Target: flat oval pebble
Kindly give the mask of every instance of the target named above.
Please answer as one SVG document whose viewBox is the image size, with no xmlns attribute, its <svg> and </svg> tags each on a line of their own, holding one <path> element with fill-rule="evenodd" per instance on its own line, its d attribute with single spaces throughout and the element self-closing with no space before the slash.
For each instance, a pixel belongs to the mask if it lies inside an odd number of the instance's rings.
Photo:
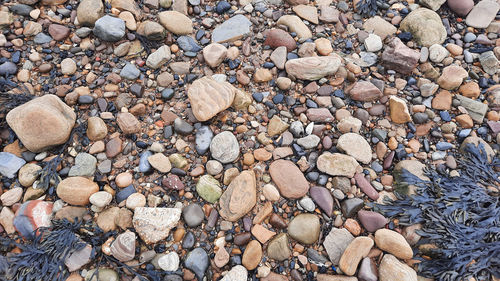
<svg viewBox="0 0 500 281">
<path fill-rule="evenodd" d="M 307 193 L 309 189 L 309 185 L 307 181 L 302 173 L 299 169 L 293 162 L 286 160 L 277 160 L 272 163 L 269 167 L 269 171 L 272 178 L 274 182 L 278 187 L 281 195 L 287 198 L 295 199 L 301 197 Z"/>
</svg>

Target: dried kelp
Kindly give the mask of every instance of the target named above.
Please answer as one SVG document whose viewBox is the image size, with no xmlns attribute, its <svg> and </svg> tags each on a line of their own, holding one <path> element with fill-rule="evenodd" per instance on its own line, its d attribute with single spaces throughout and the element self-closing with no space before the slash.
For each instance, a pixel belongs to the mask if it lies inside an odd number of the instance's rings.
<svg viewBox="0 0 500 281">
<path fill-rule="evenodd" d="M 500 202 L 499 195 L 486 188 L 490 186 L 500 186 L 500 173 L 495 171 L 500 165 L 500 160 L 497 156 L 489 162 L 483 145 L 476 146 L 468 143 L 462 156 L 458 159 L 460 176 L 452 177 L 437 170 L 430 169 L 426 170 L 426 174 L 430 181 L 424 181 L 404 169 L 401 176 L 404 181 L 417 187 L 416 195 L 407 196 L 398 194 L 398 201 L 386 200 L 386 205 L 375 204 L 375 208 L 387 216 L 398 218 L 401 225 L 422 224 L 422 229 L 416 232 L 423 237 L 418 244 L 432 244 L 438 247 L 419 254 L 430 256 L 431 260 L 422 258 L 418 268 L 421 275 L 439 280 L 467 280 L 471 277 L 481 280 L 491 280 L 492 276 L 500 277 Z"/>
</svg>

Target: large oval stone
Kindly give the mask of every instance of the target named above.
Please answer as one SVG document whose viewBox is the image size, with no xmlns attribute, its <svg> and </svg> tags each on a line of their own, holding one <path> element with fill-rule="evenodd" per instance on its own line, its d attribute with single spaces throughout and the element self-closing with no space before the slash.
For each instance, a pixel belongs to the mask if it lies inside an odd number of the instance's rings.
<svg viewBox="0 0 500 281">
<path fill-rule="evenodd" d="M 332 176 L 344 176 L 352 178 L 356 171 L 359 166 L 358 162 L 351 156 L 338 153 L 333 153 L 325 152 L 319 156 L 317 162 L 317 166 L 319 170 Z"/>
<path fill-rule="evenodd" d="M 394 231 L 387 229 L 380 229 L 375 232 L 375 240 L 377 247 L 392 254 L 397 257 L 401 259 L 411 259 L 413 256 L 413 252 L 411 247 L 406 240 L 402 235 Z"/>
<path fill-rule="evenodd" d="M 44 95 L 44 96 L 36 98 L 24 104 L 13 109 L 7 114 L 6 119 L 8 124 L 14 131 L 25 147 L 32 152 L 40 152 L 57 145 L 62 144 L 68 139 L 76 119 L 76 115 L 72 108 L 65 104 L 61 99 L 54 95 Z"/>
<path fill-rule="evenodd" d="M 349 245 L 345 250 L 341 257 L 339 265 L 340 269 L 347 275 L 351 276 L 355 274 L 356 270 L 361 259 L 367 256 L 374 244 L 373 240 L 368 237 L 363 236 L 359 237 L 356 237 Z"/>
<path fill-rule="evenodd" d="M 89 203 L 89 199 L 91 195 L 99 191 L 99 186 L 94 182 L 86 178 L 82 177 L 69 177 L 59 183 L 57 187 L 56 192 L 59 198 L 68 203 L 72 205 L 83 206 L 87 205 Z"/>
<path fill-rule="evenodd" d="M 235 177 L 220 198 L 220 215 L 226 220 L 235 222 L 249 212 L 256 204 L 256 181 L 254 171 L 244 171 Z"/>
<path fill-rule="evenodd" d="M 335 74 L 341 64 L 341 59 L 337 56 L 326 56 L 322 57 L 309 57 L 301 58 L 290 60 L 286 62 L 285 67 L 287 74 L 293 78 L 297 79 L 306 80 L 318 80 L 326 76 Z"/>
<path fill-rule="evenodd" d="M 308 244 L 313 244 L 318 240 L 320 231 L 320 223 L 319 219 L 316 215 L 310 214 L 299 214 L 298 216 L 294 217 L 288 226 L 288 234 L 294 239 L 301 243 Z"/>
<path fill-rule="evenodd" d="M 309 184 L 300 170 L 294 163 L 288 160 L 277 160 L 270 165 L 269 170 L 271 177 L 278 187 L 280 191 L 281 195 L 287 198 L 295 199 L 303 197 L 309 190 Z"/>
</svg>

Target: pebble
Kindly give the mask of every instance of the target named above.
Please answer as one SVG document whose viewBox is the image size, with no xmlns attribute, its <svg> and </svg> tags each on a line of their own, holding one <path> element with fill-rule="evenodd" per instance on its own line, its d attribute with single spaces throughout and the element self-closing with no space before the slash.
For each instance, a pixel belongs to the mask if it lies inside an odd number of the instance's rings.
<svg viewBox="0 0 500 281">
<path fill-rule="evenodd" d="M 309 189 L 309 185 L 307 181 L 302 173 L 299 169 L 293 162 L 286 160 L 279 160 L 272 162 L 269 168 L 269 171 L 273 181 L 277 186 L 279 190 L 281 195 L 287 198 L 300 198 L 306 194 Z"/>
<path fill-rule="evenodd" d="M 375 242 L 378 248 L 388 252 L 393 255 L 399 258 L 404 259 L 411 259 L 413 256 L 413 252 L 410 246 L 404 237 L 400 234 L 394 231 L 386 229 L 380 229 L 375 232 Z"/>
<path fill-rule="evenodd" d="M 380 264 L 379 269 L 379 279 L 382 281 L 386 281 L 393 280 L 393 278 L 398 278 L 398 280 L 411 281 L 417 281 L 417 274 L 412 268 L 405 264 L 401 262 L 395 257 L 389 254 L 385 254 Z"/>
<path fill-rule="evenodd" d="M 186 258 L 184 262 L 184 265 L 189 269 L 195 273 L 199 281 L 200 280 L 204 278 L 205 272 L 207 269 L 209 265 L 209 258 L 206 252 L 206 251 L 201 248 L 195 248 L 190 252 L 188 253 Z"/>
<path fill-rule="evenodd" d="M 61 181 L 57 186 L 56 192 L 59 198 L 68 203 L 74 205 L 80 206 L 84 206 L 88 204 L 90 196 L 95 193 L 99 191 L 99 186 L 95 182 L 83 177 L 77 176 L 75 177 L 69 177 Z"/>
<path fill-rule="evenodd" d="M 165 255 L 164 255 L 158 259 L 158 264 L 161 269 L 165 271 L 176 271 L 178 268 L 180 263 L 180 259 L 177 253 L 175 252 L 171 252 Z"/>
<path fill-rule="evenodd" d="M 319 219 L 316 215 L 310 214 L 300 214 L 293 218 L 290 222 L 288 226 L 288 234 L 294 239 L 301 243 L 308 244 L 312 244 L 316 242 L 319 238 L 320 224 Z"/>
<path fill-rule="evenodd" d="M 356 270 L 361 259 L 367 256 L 374 244 L 373 240 L 368 237 L 361 236 L 353 239 L 344 251 L 340 259 L 339 264 L 340 269 L 347 275 L 351 276 L 355 274 Z"/>
<path fill-rule="evenodd" d="M 11 153 L 7 152 L 0 152 L 0 173 L 4 176 L 8 178 L 14 178 L 17 172 L 26 164 L 25 160 Z"/>
<path fill-rule="evenodd" d="M 186 224 L 190 227 L 194 227 L 198 226 L 202 223 L 204 218 L 204 214 L 202 208 L 197 204 L 191 204 L 183 208 L 182 212 L 183 218 Z"/>
</svg>

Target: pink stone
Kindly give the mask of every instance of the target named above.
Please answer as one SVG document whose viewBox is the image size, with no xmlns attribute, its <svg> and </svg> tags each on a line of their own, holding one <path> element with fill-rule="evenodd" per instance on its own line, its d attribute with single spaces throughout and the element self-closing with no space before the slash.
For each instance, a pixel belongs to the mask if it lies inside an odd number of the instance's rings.
<svg viewBox="0 0 500 281">
<path fill-rule="evenodd" d="M 376 201 L 379 197 L 378 193 L 368 180 L 367 181 L 363 173 L 357 173 L 354 177 L 355 180 L 358 187 L 371 199 Z"/>
<path fill-rule="evenodd" d="M 471 10 L 474 6 L 474 1 L 472 0 L 447 0 L 447 3 L 451 10 L 460 16 L 466 16 Z"/>
</svg>

